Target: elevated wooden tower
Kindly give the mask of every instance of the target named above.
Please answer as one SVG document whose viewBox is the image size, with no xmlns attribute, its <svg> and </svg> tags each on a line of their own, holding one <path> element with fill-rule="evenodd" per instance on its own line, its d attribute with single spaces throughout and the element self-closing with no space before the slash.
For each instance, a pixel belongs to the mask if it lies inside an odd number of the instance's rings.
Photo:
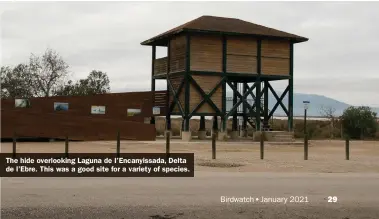
<svg viewBox="0 0 379 219">
<path fill-rule="evenodd" d="M 309 40 L 303 37 L 237 19 L 209 16 L 203 16 L 140 43 L 144 45 L 152 46 L 152 80 L 151 89 L 155 92 L 155 81 L 160 79 L 167 80 L 167 90 L 169 91 L 167 121 L 167 129 L 171 129 L 170 120 L 170 115 L 182 115 L 184 123 L 183 132 L 189 132 L 189 119 L 194 116 L 201 116 L 201 126 L 204 127 L 204 116 L 221 117 L 221 132 L 226 131 L 226 122 L 229 117 L 233 117 L 233 130 L 237 130 L 237 116 L 243 117 L 243 129 L 247 127 L 248 121 L 256 130 L 269 129 L 268 122 L 279 105 L 281 106 L 288 117 L 288 128 L 291 132 L 293 128 L 293 48 L 294 44 Z M 274 80 L 288 80 L 288 85 L 280 97 L 269 83 Z M 228 85 L 233 92 L 233 106 L 227 110 L 226 103 L 226 89 Z M 156 59 L 156 46 L 167 47 L 167 57 Z M 271 110 L 268 106 L 268 96 L 270 90 L 278 102 Z M 283 104 L 283 99 L 288 93 L 288 104 Z M 246 100 L 253 99 L 253 103 Z"/>
</svg>

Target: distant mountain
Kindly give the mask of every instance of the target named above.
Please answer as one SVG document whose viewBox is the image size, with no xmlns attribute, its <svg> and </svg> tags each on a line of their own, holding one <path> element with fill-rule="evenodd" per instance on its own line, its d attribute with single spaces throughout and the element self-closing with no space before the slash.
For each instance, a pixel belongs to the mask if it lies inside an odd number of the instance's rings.
<svg viewBox="0 0 379 219">
<path fill-rule="evenodd" d="M 304 116 L 304 108 L 303 101 L 306 100 L 310 101 L 309 110 L 308 108 L 307 114 L 310 116 L 322 116 L 320 112 L 321 110 L 322 106 L 327 107 L 331 107 L 336 109 L 335 114 L 337 116 L 343 115 L 343 111 L 351 105 L 345 103 L 328 97 L 314 94 L 294 93 L 294 116 Z M 274 96 L 270 92 L 269 97 L 269 109 L 272 109 L 277 101 Z M 282 109 L 279 104 L 277 109 L 273 115 L 279 116 L 286 115 Z M 284 98 L 283 102 L 287 107 L 288 99 L 287 94 Z M 373 111 L 377 112 L 379 117 L 379 108 L 371 107 Z M 230 97 L 232 96 L 232 92 L 228 92 L 226 96 Z M 231 103 L 227 102 L 227 108 L 229 108 Z M 281 93 L 278 93 L 279 98 L 280 97 Z"/>
<path fill-rule="evenodd" d="M 335 115 L 338 116 L 342 115 L 343 111 L 351 105 L 325 96 L 313 94 L 294 93 L 294 116 L 304 116 L 304 108 L 303 101 L 306 100 L 310 101 L 309 110 L 308 108 L 307 114 L 310 116 L 316 116 L 314 117 L 322 116 L 320 112 L 322 106 L 336 108 Z M 277 102 L 274 96 L 270 92 L 269 97 L 269 109 L 272 109 Z M 284 116 L 285 114 L 281 107 L 279 105 L 274 114 L 276 116 Z M 131 92 L 136 89 L 120 89 L 119 90 L 115 90 L 112 92 Z M 287 94 L 284 98 L 283 102 L 287 107 L 288 101 Z M 379 108 L 371 107 L 373 111 L 377 112 L 379 118 Z M 227 90 L 227 97 L 232 97 L 232 92 L 229 90 Z M 230 109 L 232 103 L 227 101 L 227 109 Z M 149 89 L 137 89 L 140 91 L 149 91 Z M 280 98 L 281 93 L 277 93 Z"/>
</svg>

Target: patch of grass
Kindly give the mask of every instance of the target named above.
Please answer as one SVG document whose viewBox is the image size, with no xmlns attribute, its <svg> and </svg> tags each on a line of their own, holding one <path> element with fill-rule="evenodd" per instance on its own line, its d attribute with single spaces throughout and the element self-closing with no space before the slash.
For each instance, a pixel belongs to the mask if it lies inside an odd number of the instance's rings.
<svg viewBox="0 0 379 219">
<path fill-rule="evenodd" d="M 232 168 L 244 166 L 243 164 L 237 163 L 231 163 L 216 161 L 200 161 L 196 164 L 199 166 L 213 167 L 224 168 Z"/>
<path fill-rule="evenodd" d="M 245 149 L 221 149 L 217 150 L 217 152 L 251 152 L 251 150 Z M 210 152 L 212 151 L 210 150 L 209 150 Z"/>
</svg>

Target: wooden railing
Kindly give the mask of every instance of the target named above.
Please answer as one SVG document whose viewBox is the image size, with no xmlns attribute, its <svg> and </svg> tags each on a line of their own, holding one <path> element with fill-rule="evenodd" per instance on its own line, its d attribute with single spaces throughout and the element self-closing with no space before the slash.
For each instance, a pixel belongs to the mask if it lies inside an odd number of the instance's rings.
<svg viewBox="0 0 379 219">
<path fill-rule="evenodd" d="M 163 57 L 163 58 L 156 59 L 154 62 L 154 75 L 165 74 L 167 73 L 167 59 L 168 61 L 167 57 Z"/>
</svg>

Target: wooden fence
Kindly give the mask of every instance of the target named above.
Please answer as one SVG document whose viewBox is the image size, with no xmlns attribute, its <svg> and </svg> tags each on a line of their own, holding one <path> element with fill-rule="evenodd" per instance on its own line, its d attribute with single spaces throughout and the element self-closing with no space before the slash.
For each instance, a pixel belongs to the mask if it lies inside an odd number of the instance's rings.
<svg viewBox="0 0 379 219">
<path fill-rule="evenodd" d="M 21 100 L 9 99 L 1 100 L 1 138 L 11 138 L 16 134 L 17 138 L 27 137 L 36 138 L 53 138 L 64 139 L 67 135 L 70 140 L 113 140 L 117 138 L 116 134 L 119 130 L 121 139 L 142 140 L 155 140 L 156 133 L 154 125 L 150 124 L 150 117 L 153 116 L 153 109 L 157 103 L 158 98 L 162 103 L 166 97 L 164 91 L 158 91 L 156 92 L 145 92 L 115 93 L 85 96 L 64 96 L 54 97 L 32 98 L 25 101 Z M 160 116 L 165 115 L 165 105 L 159 104 L 159 111 L 155 110 L 156 116 Z"/>
</svg>

